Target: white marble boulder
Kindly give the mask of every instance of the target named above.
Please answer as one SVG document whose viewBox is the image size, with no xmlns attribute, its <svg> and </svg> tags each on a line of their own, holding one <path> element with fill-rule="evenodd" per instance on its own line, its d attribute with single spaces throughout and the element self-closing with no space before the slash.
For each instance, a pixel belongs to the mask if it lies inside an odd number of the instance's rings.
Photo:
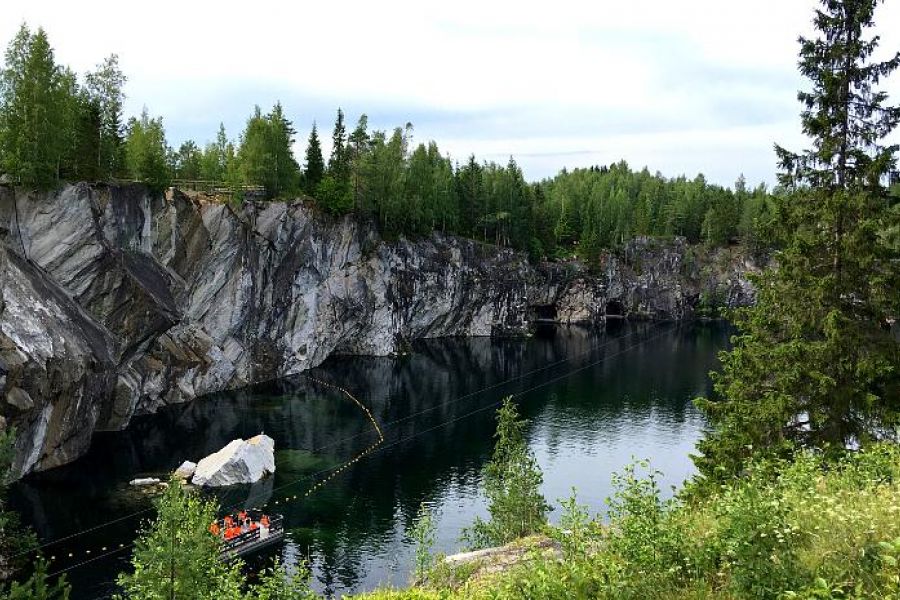
<svg viewBox="0 0 900 600">
<path fill-rule="evenodd" d="M 247 440 L 237 439 L 232 441 L 222 449 L 202 459 L 198 462 L 191 481 L 195 486 L 219 487 L 240 484 L 250 484 L 259 481 L 262 477 L 275 471 L 274 448 L 274 440 L 268 436 L 261 434 Z"/>
<path fill-rule="evenodd" d="M 173 473 L 174 477 L 181 479 L 190 479 L 193 475 L 196 469 L 197 465 L 196 463 L 189 461 L 184 461 Z"/>
</svg>

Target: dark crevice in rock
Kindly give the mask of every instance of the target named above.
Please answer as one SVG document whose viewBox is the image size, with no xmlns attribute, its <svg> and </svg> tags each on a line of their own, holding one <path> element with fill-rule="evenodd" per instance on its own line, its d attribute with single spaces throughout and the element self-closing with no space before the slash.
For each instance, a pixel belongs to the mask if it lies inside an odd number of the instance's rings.
<svg viewBox="0 0 900 600">
<path fill-rule="evenodd" d="M 165 196 L 148 194 L 141 186 L 96 186 L 81 184 L 39 196 L 0 188 L 0 417 L 18 428 L 17 468 L 22 472 L 45 469 L 76 459 L 88 446 L 93 430 L 126 428 L 132 416 L 215 392 L 307 370 L 334 354 L 390 355 L 405 351 L 416 338 L 441 336 L 522 335 L 534 320 L 598 323 L 613 315 L 671 319 L 692 318 L 701 298 L 718 298 L 730 307 L 751 302 L 753 292 L 744 273 L 757 269 L 751 260 L 728 248 L 703 254 L 682 241 L 633 240 L 620 253 L 607 255 L 592 273 L 576 262 L 530 265 L 522 253 L 436 233 L 421 240 L 381 241 L 371 221 L 328 217 L 301 203 L 249 203 L 239 210 L 201 195 L 170 191 Z M 5 399 L 13 387 L 20 388 L 10 405 Z M 28 247 L 30 261 L 21 256 L 20 242 Z"/>
</svg>

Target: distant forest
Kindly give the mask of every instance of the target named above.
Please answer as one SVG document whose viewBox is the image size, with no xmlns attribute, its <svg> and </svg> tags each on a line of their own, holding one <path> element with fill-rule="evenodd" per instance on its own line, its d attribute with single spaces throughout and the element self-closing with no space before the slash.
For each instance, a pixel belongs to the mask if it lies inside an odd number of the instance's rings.
<svg viewBox="0 0 900 600">
<path fill-rule="evenodd" d="M 62 181 L 136 180 L 159 192 L 175 182 L 196 181 L 214 182 L 237 198 L 246 185 L 259 186 L 268 198 L 292 198 L 304 193 L 323 209 L 335 215 L 354 213 L 375 218 L 386 237 L 425 235 L 436 230 L 526 250 L 532 258 L 579 255 L 589 260 L 638 236 L 684 236 L 691 242 L 718 245 L 740 242 L 757 249 L 771 243 L 766 234 L 776 214 L 777 198 L 762 185 L 749 189 L 741 176 L 732 189 L 710 184 L 702 176 L 670 178 L 632 169 L 625 163 L 561 172 L 552 178 L 529 184 L 512 157 L 507 164 L 479 163 L 473 156 L 460 165 L 441 153 L 435 142 L 412 146 L 412 125 L 388 131 L 370 131 L 364 114 L 349 133 L 340 108 L 332 132 L 332 150 L 327 162 L 323 156 L 317 127 L 313 124 L 302 166 L 292 153 L 296 131 L 279 103 L 266 113 L 256 106 L 237 140 L 230 139 L 221 124 L 215 139 L 203 146 L 187 140 L 177 150 L 168 145 L 162 118 L 151 116 L 145 108 L 140 116 L 123 120 L 124 76 L 113 54 L 82 78 L 56 61 L 45 31 L 32 32 L 24 23 L 8 46 L 0 79 L 0 170 L 11 183 L 39 189 L 53 189 Z"/>
</svg>

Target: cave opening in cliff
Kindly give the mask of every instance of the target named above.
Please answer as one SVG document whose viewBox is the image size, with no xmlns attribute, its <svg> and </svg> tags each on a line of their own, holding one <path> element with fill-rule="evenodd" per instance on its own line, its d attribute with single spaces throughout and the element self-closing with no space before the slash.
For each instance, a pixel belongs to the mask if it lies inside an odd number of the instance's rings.
<svg viewBox="0 0 900 600">
<path fill-rule="evenodd" d="M 543 305 L 535 305 L 531 306 L 531 320 L 536 321 L 557 321 L 557 308 L 555 304 L 547 304 Z"/>
<path fill-rule="evenodd" d="M 616 300 L 611 300 L 607 302 L 605 309 L 605 316 L 608 318 L 618 318 L 620 319 L 625 317 L 625 313 L 624 306 L 620 301 Z"/>
</svg>

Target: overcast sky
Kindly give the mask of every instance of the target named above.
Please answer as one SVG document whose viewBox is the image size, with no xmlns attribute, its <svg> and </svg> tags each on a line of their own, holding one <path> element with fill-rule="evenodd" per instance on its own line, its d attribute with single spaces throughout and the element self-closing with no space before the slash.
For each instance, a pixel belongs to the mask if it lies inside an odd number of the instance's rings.
<svg viewBox="0 0 900 600">
<path fill-rule="evenodd" d="M 324 138 L 329 138 L 336 107 L 343 107 L 351 129 L 361 111 L 367 113 L 372 128 L 385 129 L 413 122 L 415 142 L 435 139 L 444 152 L 462 162 L 472 152 L 480 159 L 504 162 L 512 154 L 532 180 L 555 174 L 560 169 L 626 160 L 635 168 L 646 166 L 670 176 L 703 172 L 713 182 L 730 185 L 742 171 L 751 183 L 775 181 L 774 141 L 795 149 L 805 144 L 799 130 L 796 90 L 805 84 L 796 72 L 798 34 L 810 32 L 815 0 L 672 0 L 499 2 L 484 0 L 380 2 L 169 1 L 136 4 L 118 1 L 1 0 L 0 39 L 5 47 L 22 21 L 46 28 L 58 60 L 83 73 L 114 51 L 128 77 L 126 113 L 137 114 L 143 105 L 163 117 L 171 146 L 191 137 L 202 144 L 213 137 L 221 120 L 232 138 L 238 135 L 255 103 L 267 110 L 279 99 L 298 130 L 297 154 L 300 160 L 312 121 L 317 121 Z M 881 6 L 876 15 L 884 54 L 900 48 L 900 1 Z M 895 75 L 884 86 L 900 104 L 900 75 Z"/>
</svg>

